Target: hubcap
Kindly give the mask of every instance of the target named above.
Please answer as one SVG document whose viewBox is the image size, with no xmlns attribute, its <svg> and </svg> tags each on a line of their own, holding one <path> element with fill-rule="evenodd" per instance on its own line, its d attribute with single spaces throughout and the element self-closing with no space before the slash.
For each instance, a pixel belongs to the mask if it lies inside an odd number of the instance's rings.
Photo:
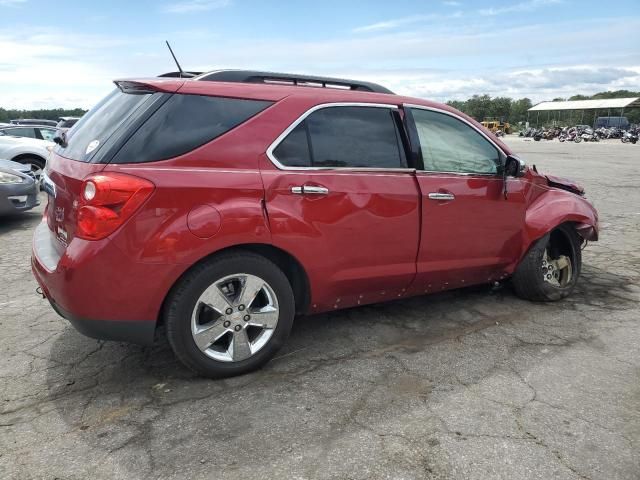
<svg viewBox="0 0 640 480">
<path fill-rule="evenodd" d="M 545 250 L 541 268 L 544 281 L 556 287 L 564 287 L 569 284 L 572 278 L 572 267 L 570 258 L 565 255 L 560 255 L 554 259 L 550 258 L 547 250 Z"/>
<path fill-rule="evenodd" d="M 223 278 L 208 287 L 202 294 L 196 303 L 191 318 L 191 332 L 195 343 L 202 352 L 214 360 L 229 362 L 236 362 L 244 360 L 255 354 L 267 344 L 274 332 L 278 321 L 279 311 L 276 295 L 268 283 L 256 276 L 249 274 L 235 274 Z"/>
</svg>

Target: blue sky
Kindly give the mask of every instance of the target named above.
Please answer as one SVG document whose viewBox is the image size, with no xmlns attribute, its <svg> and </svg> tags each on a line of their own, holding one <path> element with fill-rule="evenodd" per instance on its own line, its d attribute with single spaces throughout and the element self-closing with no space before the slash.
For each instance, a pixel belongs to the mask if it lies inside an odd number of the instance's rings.
<svg viewBox="0 0 640 480">
<path fill-rule="evenodd" d="M 620 88 L 640 90 L 640 10 L 638 0 L 594 1 L 562 0 L 521 0 L 485 2 L 466 0 L 307 1 L 203 0 L 115 1 L 100 2 L 20 0 L 0 0 L 0 108 L 89 107 L 112 88 L 112 78 L 155 75 L 175 68 L 163 43 L 168 38 L 185 69 L 247 68 L 355 77 L 382 83 L 399 93 L 438 100 L 463 99 L 475 93 L 519 97 L 528 96 L 535 101 Z"/>
</svg>

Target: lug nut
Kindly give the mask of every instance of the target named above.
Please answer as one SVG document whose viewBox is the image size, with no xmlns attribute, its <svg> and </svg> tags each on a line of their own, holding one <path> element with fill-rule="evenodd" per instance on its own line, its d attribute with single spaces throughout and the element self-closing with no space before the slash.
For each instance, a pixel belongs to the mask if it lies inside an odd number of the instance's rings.
<svg viewBox="0 0 640 480">
<path fill-rule="evenodd" d="M 245 321 L 249 321 L 250 319 L 250 315 L 245 315 L 244 318 Z"/>
<path fill-rule="evenodd" d="M 235 331 L 240 331 L 242 327 L 239 325 L 237 325 L 234 327 Z"/>
<path fill-rule="evenodd" d="M 231 323 L 229 322 L 231 321 L 225 321 L 223 324 L 223 325 L 225 328 L 229 327 Z"/>
<path fill-rule="evenodd" d="M 227 308 L 226 310 L 226 314 L 229 315 L 233 313 L 233 309 L 231 308 Z"/>
<path fill-rule="evenodd" d="M 239 305 L 238 308 L 239 311 L 243 311 L 245 308 L 245 306 L 243 305 Z"/>
</svg>

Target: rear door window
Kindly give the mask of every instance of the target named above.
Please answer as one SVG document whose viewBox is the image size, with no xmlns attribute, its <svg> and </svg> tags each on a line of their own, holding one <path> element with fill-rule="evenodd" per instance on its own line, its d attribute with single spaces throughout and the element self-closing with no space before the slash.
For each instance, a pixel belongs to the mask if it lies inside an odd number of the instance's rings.
<svg viewBox="0 0 640 480">
<path fill-rule="evenodd" d="M 304 121 L 295 127 L 290 133 L 277 147 L 274 151 L 275 156 L 281 164 L 290 167 L 312 167 L 310 151 L 307 134 L 307 127 Z"/>
<path fill-rule="evenodd" d="M 274 150 L 273 155 L 278 162 L 287 167 L 294 167 L 373 168 L 377 169 L 392 168 L 407 168 L 407 163 L 394 115 L 394 108 L 357 106 L 324 107 L 312 113 L 295 128 Z"/>
<path fill-rule="evenodd" d="M 202 145 L 211 141 L 239 125 L 271 105 L 274 102 L 231 98 L 175 94 L 154 113 L 138 130 L 117 154 L 111 162 L 116 163 L 137 163 L 163 160 L 182 155 Z"/>
<path fill-rule="evenodd" d="M 33 127 L 21 127 L 17 128 L 8 129 L 6 134 L 14 136 L 32 138 L 36 138 L 36 136 L 35 131 Z"/>
</svg>

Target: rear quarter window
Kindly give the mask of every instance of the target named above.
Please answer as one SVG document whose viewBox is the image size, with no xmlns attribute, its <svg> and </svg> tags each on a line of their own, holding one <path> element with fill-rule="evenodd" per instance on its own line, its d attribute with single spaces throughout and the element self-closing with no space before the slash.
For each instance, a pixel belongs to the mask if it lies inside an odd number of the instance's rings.
<svg viewBox="0 0 640 480">
<path fill-rule="evenodd" d="M 97 154 L 110 138 L 128 118 L 135 114 L 153 95 L 149 94 L 128 94 L 115 89 L 84 116 L 78 124 L 66 137 L 67 143 L 65 147 L 60 146 L 56 147 L 56 152 L 64 157 L 76 160 L 88 162 Z"/>
<path fill-rule="evenodd" d="M 115 156 L 111 163 L 140 163 L 164 160 L 182 155 L 222 135 L 262 111 L 274 102 L 253 100 L 195 95 L 187 95 L 175 94 L 154 113 L 135 133 Z"/>
</svg>

